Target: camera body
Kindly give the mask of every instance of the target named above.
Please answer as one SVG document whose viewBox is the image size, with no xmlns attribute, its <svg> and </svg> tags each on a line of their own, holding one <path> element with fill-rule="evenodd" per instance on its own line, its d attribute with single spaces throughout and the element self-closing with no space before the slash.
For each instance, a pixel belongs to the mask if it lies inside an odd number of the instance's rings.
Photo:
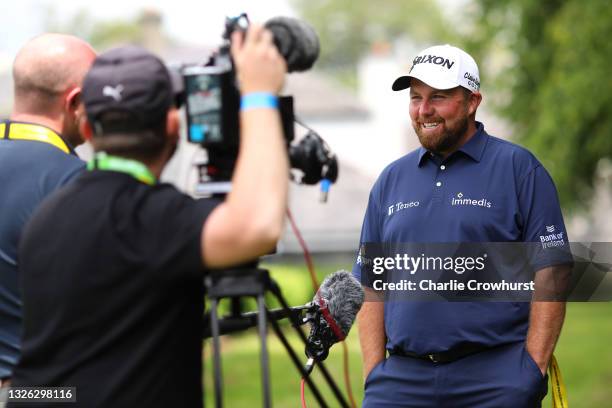
<svg viewBox="0 0 612 408">
<path fill-rule="evenodd" d="M 237 86 L 232 64 L 227 55 L 221 54 L 213 57 L 211 65 L 203 66 L 199 65 L 187 66 L 183 68 L 181 73 L 183 77 L 189 142 L 196 143 L 207 149 L 217 149 L 228 150 L 237 148 L 239 144 L 239 122 L 240 92 Z M 279 97 L 279 106 L 285 138 L 288 144 L 292 142 L 294 138 L 293 123 L 294 119 L 293 108 L 293 98 L 289 96 Z"/>
<path fill-rule="evenodd" d="M 179 71 L 181 79 L 181 91 L 178 97 L 179 105 L 185 104 L 188 141 L 202 146 L 208 153 L 208 162 L 200 167 L 200 184 L 211 182 L 228 182 L 231 178 L 237 157 L 240 140 L 240 95 L 230 51 L 232 33 L 238 31 L 245 33 L 249 24 L 248 17 L 244 13 L 236 17 L 226 19 L 223 37 L 224 42 L 216 53 L 211 56 L 206 64 L 180 66 Z M 305 184 L 315 184 L 325 178 L 327 187 L 336 180 L 338 172 L 336 158 L 320 136 L 297 120 L 294 113 L 292 96 L 282 96 L 278 98 L 283 131 L 292 168 L 302 170 L 303 176 L 298 180 Z M 289 72 L 309 70 L 318 57 L 319 51 L 318 39 L 313 29 L 303 21 L 285 17 L 277 17 L 268 21 L 264 26 L 272 32 L 275 45 L 285 60 Z M 309 134 L 298 143 L 293 145 L 294 137 L 294 122 L 300 123 L 309 130 Z"/>
<path fill-rule="evenodd" d="M 188 141 L 202 146 L 208 152 L 208 162 L 204 169 L 208 181 L 230 181 L 239 149 L 240 135 L 240 120 L 239 116 L 240 100 L 240 92 L 237 86 L 234 71 L 231 65 L 215 63 L 207 66 L 201 66 L 197 65 L 184 67 L 182 71 L 183 80 Z M 288 148 L 294 138 L 294 124 L 293 97 L 289 96 L 279 97 L 279 108 L 285 140 Z"/>
<path fill-rule="evenodd" d="M 188 130 L 187 134 L 189 142 L 200 144 L 205 148 L 209 147 L 237 145 L 239 124 L 233 116 L 239 107 L 240 99 L 239 90 L 233 85 L 234 80 L 231 68 L 225 68 L 218 66 L 196 66 L 186 66 L 182 71 L 185 93 L 185 101 Z"/>
</svg>

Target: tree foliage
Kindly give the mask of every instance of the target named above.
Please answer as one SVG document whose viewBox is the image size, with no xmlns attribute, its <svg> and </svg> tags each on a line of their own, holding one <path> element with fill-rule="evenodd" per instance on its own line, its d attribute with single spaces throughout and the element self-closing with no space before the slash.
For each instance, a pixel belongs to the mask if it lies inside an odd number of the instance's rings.
<svg viewBox="0 0 612 408">
<path fill-rule="evenodd" d="M 87 41 L 98 51 L 102 51 L 118 44 L 123 44 L 127 43 L 136 44 L 141 44 L 143 40 L 143 34 L 142 25 L 138 23 L 140 18 L 120 20 L 116 19 L 103 21 L 99 21 L 86 10 L 80 10 L 72 17 L 66 21 L 60 21 L 54 9 L 50 9 L 47 15 L 46 27 L 45 31 L 65 33 L 75 35 Z"/>
<path fill-rule="evenodd" d="M 368 53 L 374 43 L 390 43 L 403 37 L 408 38 L 414 42 L 442 42 L 451 38 L 450 31 L 435 1 L 425 0 L 413 0 L 409 1 L 399 0 L 371 1 L 363 0 L 292 0 L 302 18 L 312 24 L 320 38 L 321 52 L 317 66 L 321 69 L 338 73 L 354 72 L 360 58 Z"/>
<path fill-rule="evenodd" d="M 500 111 L 514 126 L 518 140 L 536 154 L 554 178 L 563 204 L 570 206 L 580 206 L 591 192 L 596 169 L 600 160 L 612 157 L 612 81 L 609 76 L 612 59 L 612 9 L 606 0 L 518 0 L 511 3 L 488 0 L 476 0 L 479 6 L 479 14 L 466 42 L 478 49 L 483 56 L 502 46 L 510 52 L 512 63 L 496 75 L 496 87 L 508 96 L 500 106 Z"/>
<path fill-rule="evenodd" d="M 353 73 L 360 58 L 369 52 L 373 44 L 406 38 L 415 43 L 460 42 L 477 58 L 488 93 L 494 92 L 500 101 L 499 111 L 514 127 L 513 138 L 529 148 L 543 163 L 555 180 L 562 203 L 567 206 L 581 205 L 590 195 L 597 166 L 602 159 L 612 157 L 612 82 L 609 78 L 612 59 L 612 9 L 606 0 L 517 0 L 509 1 L 487 0 L 472 0 L 473 14 L 466 25 L 464 20 L 464 34 L 459 38 L 455 27 L 447 23 L 435 2 L 426 0 L 387 0 L 383 1 L 347 0 L 292 0 L 300 14 L 316 28 L 321 42 L 321 55 L 317 67 L 343 75 Z M 504 69 L 497 69 L 500 60 L 504 62 Z"/>
</svg>

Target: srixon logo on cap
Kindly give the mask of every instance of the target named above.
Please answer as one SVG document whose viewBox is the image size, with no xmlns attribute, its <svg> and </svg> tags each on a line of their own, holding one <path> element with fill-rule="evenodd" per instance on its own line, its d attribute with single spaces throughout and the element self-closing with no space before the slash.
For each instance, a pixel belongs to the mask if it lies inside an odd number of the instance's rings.
<svg viewBox="0 0 612 408">
<path fill-rule="evenodd" d="M 413 67 L 419 64 L 426 63 L 431 63 L 437 65 L 441 65 L 447 68 L 447 69 L 451 69 L 455 62 L 448 59 L 440 56 L 430 55 L 417 56 L 413 61 Z"/>
</svg>

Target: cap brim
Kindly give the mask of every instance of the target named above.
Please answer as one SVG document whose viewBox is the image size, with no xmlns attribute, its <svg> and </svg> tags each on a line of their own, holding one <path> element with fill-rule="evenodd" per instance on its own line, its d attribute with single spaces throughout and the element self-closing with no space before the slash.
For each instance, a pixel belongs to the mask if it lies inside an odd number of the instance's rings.
<svg viewBox="0 0 612 408">
<path fill-rule="evenodd" d="M 410 82 L 411 76 L 400 76 L 393 82 L 392 86 L 392 90 L 395 91 L 399 91 L 404 90 L 410 87 Z"/>
</svg>

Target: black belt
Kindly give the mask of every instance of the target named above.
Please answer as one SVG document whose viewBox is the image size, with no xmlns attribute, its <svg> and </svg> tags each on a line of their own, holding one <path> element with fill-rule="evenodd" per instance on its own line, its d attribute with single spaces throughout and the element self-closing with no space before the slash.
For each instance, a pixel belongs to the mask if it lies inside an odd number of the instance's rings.
<svg viewBox="0 0 612 408">
<path fill-rule="evenodd" d="M 481 344 L 466 344 L 447 351 L 422 355 L 396 348 L 389 350 L 389 355 L 395 355 L 426 360 L 436 363 L 449 363 L 472 354 L 474 354 L 492 348 Z"/>
</svg>

